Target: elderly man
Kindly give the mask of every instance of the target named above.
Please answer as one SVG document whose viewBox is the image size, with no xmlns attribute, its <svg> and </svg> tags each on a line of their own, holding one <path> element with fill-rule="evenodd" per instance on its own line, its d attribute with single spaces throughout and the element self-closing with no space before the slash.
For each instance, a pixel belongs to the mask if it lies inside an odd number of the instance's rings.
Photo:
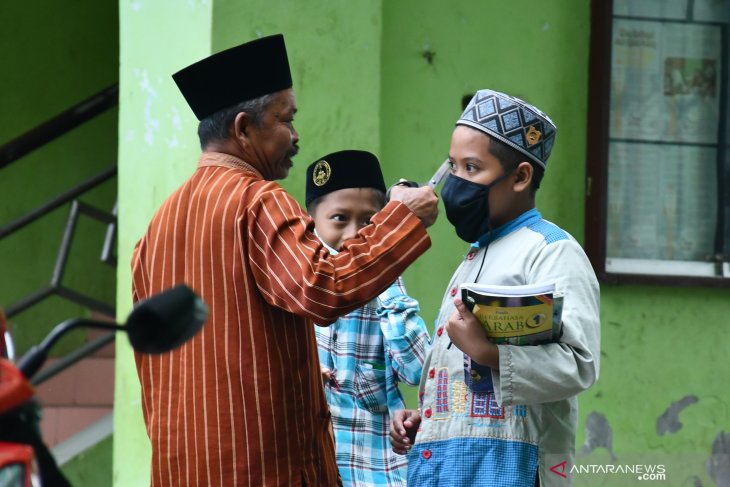
<svg viewBox="0 0 730 487">
<path fill-rule="evenodd" d="M 327 323 L 375 298 L 431 245 L 426 229 L 437 217 L 437 197 L 430 188 L 394 188 L 390 203 L 336 255 L 330 255 L 313 233 L 313 223 L 292 197 L 272 180 L 286 178 L 298 148 L 298 135 L 293 126 L 296 105 L 283 37 L 279 35 L 259 39 L 213 55 L 172 76 L 200 122 L 198 131 L 203 152 L 195 173 L 162 204 L 135 250 L 132 261 L 134 301 L 140 300 L 183 281 L 194 288 L 210 306 L 210 317 L 202 332 L 182 347 L 164 356 L 135 356 L 142 389 L 144 416 L 153 451 L 151 482 L 153 486 L 285 485 L 328 486 L 337 484 L 337 468 L 328 427 L 330 418 L 321 383 L 314 332 L 310 322 Z"/>
</svg>

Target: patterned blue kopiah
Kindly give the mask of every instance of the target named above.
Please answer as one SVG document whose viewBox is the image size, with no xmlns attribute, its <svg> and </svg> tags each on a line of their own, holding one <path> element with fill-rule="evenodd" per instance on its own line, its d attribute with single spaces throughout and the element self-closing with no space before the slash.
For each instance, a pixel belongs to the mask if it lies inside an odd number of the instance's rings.
<svg viewBox="0 0 730 487">
<path fill-rule="evenodd" d="M 470 126 L 498 139 L 524 154 L 541 167 L 545 168 L 554 143 L 557 129 L 551 119 L 539 109 L 528 103 L 513 96 L 487 89 L 477 91 L 456 124 Z"/>
</svg>

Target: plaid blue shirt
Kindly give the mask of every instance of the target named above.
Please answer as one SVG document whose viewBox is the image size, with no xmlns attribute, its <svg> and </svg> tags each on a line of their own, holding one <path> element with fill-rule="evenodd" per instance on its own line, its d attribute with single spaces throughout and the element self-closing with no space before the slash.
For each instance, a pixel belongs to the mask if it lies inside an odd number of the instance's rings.
<svg viewBox="0 0 730 487">
<path fill-rule="evenodd" d="M 331 409 L 336 445 L 337 463 L 345 486 L 406 486 L 407 465 L 406 456 L 393 454 L 389 439 L 390 412 L 406 407 L 397 386 L 400 381 L 414 386 L 419 382 L 425 357 L 430 347 L 430 340 L 425 323 L 418 315 L 419 302 L 407 296 L 401 277 L 375 300 L 343 317 L 329 327 L 315 327 L 320 364 L 332 370 L 340 386 L 339 390 L 331 384 L 326 385 L 326 396 Z"/>
</svg>

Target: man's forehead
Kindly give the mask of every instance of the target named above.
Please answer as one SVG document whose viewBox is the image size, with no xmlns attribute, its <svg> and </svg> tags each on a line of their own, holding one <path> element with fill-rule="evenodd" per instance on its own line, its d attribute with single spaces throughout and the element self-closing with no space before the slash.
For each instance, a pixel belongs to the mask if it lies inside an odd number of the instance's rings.
<svg viewBox="0 0 730 487">
<path fill-rule="evenodd" d="M 297 111 L 296 97 L 291 89 L 287 89 L 276 93 L 273 105 L 277 109 L 283 111 L 290 111 L 295 114 Z"/>
<path fill-rule="evenodd" d="M 290 91 L 289 106 L 289 107 L 293 113 L 296 113 L 298 110 L 296 99 L 295 95 L 294 95 L 293 91 Z"/>
</svg>

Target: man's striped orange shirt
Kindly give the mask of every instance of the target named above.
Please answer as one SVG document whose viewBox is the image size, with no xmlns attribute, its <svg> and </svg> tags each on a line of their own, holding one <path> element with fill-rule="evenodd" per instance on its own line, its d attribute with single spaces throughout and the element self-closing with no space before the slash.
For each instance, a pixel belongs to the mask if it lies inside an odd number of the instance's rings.
<svg viewBox="0 0 730 487">
<path fill-rule="evenodd" d="M 164 202 L 136 247 L 132 260 L 134 302 L 183 282 L 191 286 L 209 306 L 210 316 L 201 333 L 178 349 L 159 356 L 136 354 L 136 362 L 142 390 L 143 413 L 153 448 L 151 486 L 336 486 L 337 471 L 332 440 L 328 431 L 329 415 L 321 380 L 312 322 L 329 323 L 378 295 L 430 246 L 430 240 L 421 221 L 404 204 L 391 201 L 344 251 L 332 257 L 315 236 L 311 219 L 277 183 L 264 180 L 259 172 L 241 160 L 223 153 L 204 153 L 194 174 Z"/>
</svg>

